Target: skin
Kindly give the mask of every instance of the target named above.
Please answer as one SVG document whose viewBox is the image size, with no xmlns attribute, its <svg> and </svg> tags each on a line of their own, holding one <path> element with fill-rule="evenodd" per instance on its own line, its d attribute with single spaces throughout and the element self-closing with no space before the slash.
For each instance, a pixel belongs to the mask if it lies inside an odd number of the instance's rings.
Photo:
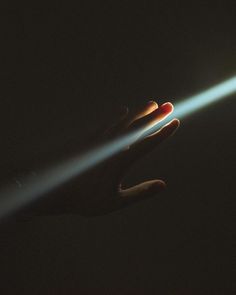
<svg viewBox="0 0 236 295">
<path fill-rule="evenodd" d="M 155 196 L 160 193 L 165 189 L 166 185 L 164 181 L 159 179 L 149 180 L 129 188 L 122 188 L 122 180 L 132 164 L 157 147 L 162 142 L 171 136 L 179 126 L 179 120 L 174 119 L 163 127 L 157 132 L 146 137 L 136 141 L 133 145 L 129 146 L 119 153 L 86 172 L 78 178 L 63 186 L 56 195 L 53 208 L 50 205 L 46 210 L 43 206 L 39 214 L 61 214 L 65 213 L 74 214 L 79 214 L 85 216 L 93 216 L 106 214 L 121 209 L 139 201 Z M 150 101 L 141 108 L 137 110 L 129 110 L 125 108 L 122 116 L 114 125 L 105 132 L 102 139 L 105 141 L 125 134 L 137 129 L 147 127 L 167 117 L 173 110 L 173 105 L 169 102 L 159 106 L 155 101 Z"/>
</svg>

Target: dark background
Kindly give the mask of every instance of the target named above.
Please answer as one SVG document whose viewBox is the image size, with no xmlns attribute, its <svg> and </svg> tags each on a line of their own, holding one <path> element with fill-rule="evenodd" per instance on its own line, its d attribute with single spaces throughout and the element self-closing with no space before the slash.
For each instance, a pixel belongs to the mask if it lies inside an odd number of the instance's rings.
<svg viewBox="0 0 236 295">
<path fill-rule="evenodd" d="M 1 131 L 0 176 L 4 178 L 16 171 L 28 170 L 38 161 L 56 159 L 57 151 L 77 140 L 81 141 L 96 130 L 97 126 L 109 125 L 120 106 L 125 105 L 132 107 L 141 105 L 151 97 L 162 102 L 168 100 L 175 102 L 235 75 L 236 47 L 235 1 L 207 3 L 207 1 L 156 1 L 154 6 L 143 1 L 133 4 L 124 1 L 90 2 L 78 1 L 76 5 L 63 5 L 35 7 L 19 4 L 1 10 L 1 70 L 0 127 Z M 128 184 L 157 177 L 164 178 L 168 183 L 168 190 L 156 198 L 104 217 L 89 219 L 78 216 L 43 217 L 32 221 L 5 224 L 1 225 L 1 287 L 6 294 L 6 288 L 13 290 L 11 294 L 25 294 L 29 288 L 34 290 L 33 294 L 59 294 L 62 289 L 69 293 L 84 287 L 107 288 L 103 294 L 123 294 L 119 288 L 125 288 L 138 294 L 160 293 L 181 294 L 231 294 L 233 287 L 232 258 L 233 251 L 232 202 L 235 192 L 235 115 L 235 96 L 210 106 L 183 120 L 178 133 L 135 167 L 127 179 Z"/>
</svg>

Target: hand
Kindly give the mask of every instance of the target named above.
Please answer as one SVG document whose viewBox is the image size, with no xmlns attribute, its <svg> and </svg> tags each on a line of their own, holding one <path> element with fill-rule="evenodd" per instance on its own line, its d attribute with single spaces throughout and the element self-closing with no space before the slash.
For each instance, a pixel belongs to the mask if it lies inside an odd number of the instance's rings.
<svg viewBox="0 0 236 295">
<path fill-rule="evenodd" d="M 164 181 L 156 179 L 147 181 L 126 189 L 123 188 L 121 183 L 124 176 L 130 166 L 136 161 L 157 147 L 157 145 L 173 134 L 179 125 L 179 121 L 175 119 L 163 127 L 158 131 L 136 142 L 119 153 L 93 168 L 82 175 L 76 180 L 62 188 L 63 197 L 59 202 L 63 213 L 71 213 L 89 216 L 105 214 L 125 207 L 138 201 L 154 196 L 162 191 L 166 186 Z M 173 107 L 171 103 L 165 103 L 159 107 L 155 101 L 150 101 L 142 108 L 138 110 L 129 112 L 128 109 L 125 109 L 121 119 L 108 130 L 104 135 L 104 140 L 110 139 L 136 129 L 145 127 L 158 122 L 165 118 L 173 111 Z M 57 198 L 54 202 L 57 203 Z"/>
</svg>

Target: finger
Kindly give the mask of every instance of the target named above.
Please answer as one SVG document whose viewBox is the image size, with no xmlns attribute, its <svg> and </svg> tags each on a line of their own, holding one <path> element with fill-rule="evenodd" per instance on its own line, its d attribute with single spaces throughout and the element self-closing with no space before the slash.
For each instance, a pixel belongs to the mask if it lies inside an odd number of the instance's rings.
<svg viewBox="0 0 236 295">
<path fill-rule="evenodd" d="M 158 104 L 154 101 L 151 100 L 144 106 L 136 110 L 129 112 L 129 109 L 126 107 L 123 108 L 124 113 L 122 115 L 118 122 L 117 120 L 107 131 L 106 129 L 105 135 L 110 135 L 114 136 L 120 133 L 127 127 L 131 125 L 134 121 L 147 115 L 154 111 L 158 108 Z"/>
<path fill-rule="evenodd" d="M 105 135 L 109 135 L 110 134 L 113 136 L 117 135 L 123 131 L 133 122 L 138 119 L 149 114 L 158 108 L 158 104 L 154 101 L 149 101 L 146 105 L 136 110 L 129 112 L 128 108 L 126 107 L 127 110 L 125 114 L 122 118 L 122 119 L 112 125 L 112 127 L 107 130 L 105 134 Z"/>
<path fill-rule="evenodd" d="M 120 205 L 121 207 L 125 207 L 139 201 L 149 198 L 153 197 L 158 193 L 162 192 L 166 187 L 166 185 L 164 181 L 160 180 L 150 180 L 145 182 L 144 182 L 130 188 L 121 191 L 120 194 Z"/>
<path fill-rule="evenodd" d="M 103 205 L 100 201 L 99 206 L 96 206 L 88 212 L 86 214 L 87 216 L 91 216 L 102 215 L 106 214 L 122 209 L 135 203 L 155 196 L 159 193 L 165 189 L 166 185 L 164 181 L 160 180 L 151 180 L 142 183 L 130 188 L 123 190 L 120 191 L 117 197 L 103 201 Z"/>
<path fill-rule="evenodd" d="M 138 120 L 137 120 L 129 127 L 130 131 L 133 130 L 144 129 L 150 127 L 155 124 L 163 120 L 172 113 L 174 108 L 172 104 L 168 102 L 164 104 L 163 104 L 158 108 L 157 109 L 146 116 L 143 117 Z"/>
<path fill-rule="evenodd" d="M 168 138 L 174 134 L 178 128 L 180 124 L 179 120 L 177 119 L 173 119 L 172 121 L 164 126 L 158 131 L 142 140 L 142 141 L 137 143 L 132 146 L 131 147 L 129 151 L 128 158 L 132 161 L 144 156 L 146 154 L 150 152 L 154 149 L 161 143 Z M 127 165 L 129 163 L 130 165 L 130 161 L 127 161 Z"/>
<path fill-rule="evenodd" d="M 154 111 L 158 108 L 158 104 L 155 101 L 151 100 L 143 106 L 135 110 L 130 112 L 129 117 L 128 115 L 124 123 L 125 126 L 123 127 L 127 127 L 129 126 L 135 121 L 143 117 L 148 115 Z"/>
</svg>

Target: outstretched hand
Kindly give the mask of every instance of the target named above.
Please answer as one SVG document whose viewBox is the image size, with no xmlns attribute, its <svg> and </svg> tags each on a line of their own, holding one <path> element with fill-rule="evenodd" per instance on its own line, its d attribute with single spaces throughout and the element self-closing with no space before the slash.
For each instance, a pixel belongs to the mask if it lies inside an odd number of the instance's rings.
<svg viewBox="0 0 236 295">
<path fill-rule="evenodd" d="M 128 169 L 134 162 L 138 160 L 158 146 L 163 141 L 169 137 L 175 132 L 179 125 L 179 121 L 174 119 L 163 127 L 158 131 L 142 139 L 127 147 L 119 153 L 88 171 L 63 188 L 64 195 L 63 198 L 63 213 L 72 213 L 86 216 L 101 215 L 118 210 L 138 201 L 154 196 L 162 191 L 166 186 L 164 181 L 159 179 L 149 180 L 129 188 L 122 188 L 122 181 Z M 166 103 L 159 106 L 154 101 L 150 101 L 142 108 L 135 111 L 124 110 L 124 113 L 118 122 L 117 122 L 108 130 L 104 134 L 104 140 L 125 134 L 133 130 L 155 124 L 167 117 L 173 110 L 173 105 L 170 103 Z"/>
</svg>

